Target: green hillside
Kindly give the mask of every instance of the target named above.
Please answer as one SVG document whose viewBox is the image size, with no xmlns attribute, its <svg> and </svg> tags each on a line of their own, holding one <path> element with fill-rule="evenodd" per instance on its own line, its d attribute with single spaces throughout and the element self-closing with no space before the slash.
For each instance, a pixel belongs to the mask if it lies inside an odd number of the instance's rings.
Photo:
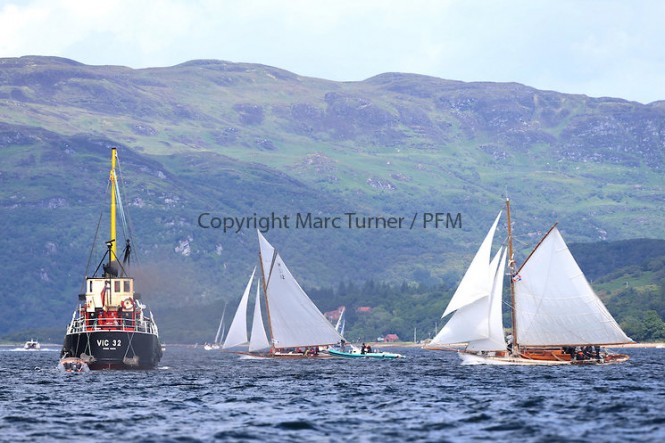
<svg viewBox="0 0 665 443">
<path fill-rule="evenodd" d="M 2 232 L 0 306 L 6 314 L 0 322 L 0 336 L 38 329 L 60 331 L 69 318 L 84 274 L 100 211 L 104 209 L 110 146 L 118 146 L 126 199 L 140 255 L 142 292 L 159 320 L 165 340 L 185 339 L 182 317 L 199 318 L 188 337 L 196 342 L 215 326 L 223 300 L 235 300 L 256 261 L 257 241 L 252 225 L 237 233 L 198 226 L 200 213 L 216 217 L 319 216 L 404 217 L 403 228 L 274 229 L 265 234 L 277 247 L 302 285 L 312 288 L 337 287 L 341 281 L 363 286 L 366 281 L 453 288 L 508 192 L 512 199 L 520 254 L 524 254 L 555 220 L 569 242 L 615 241 L 636 238 L 665 238 L 663 169 L 665 105 L 661 101 L 647 105 L 621 100 L 541 91 L 518 84 L 466 83 L 408 74 L 386 73 L 361 82 L 336 82 L 304 77 L 272 67 L 211 60 L 189 62 L 173 67 L 136 70 L 113 66 L 87 66 L 70 60 L 48 57 L 0 58 L 0 228 Z M 460 214 L 461 227 L 423 227 L 424 213 Z M 406 322 L 433 323 L 439 312 L 426 319 L 423 312 Z"/>
</svg>

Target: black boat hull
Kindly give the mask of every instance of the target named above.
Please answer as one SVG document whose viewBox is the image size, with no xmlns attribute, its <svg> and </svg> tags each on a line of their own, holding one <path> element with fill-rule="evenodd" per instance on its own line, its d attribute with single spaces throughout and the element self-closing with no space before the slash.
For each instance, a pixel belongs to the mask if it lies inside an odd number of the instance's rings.
<svg viewBox="0 0 665 443">
<path fill-rule="evenodd" d="M 91 370 L 102 369 L 152 369 L 156 367 L 162 357 L 162 349 L 157 335 L 148 333 L 122 330 L 102 330 L 68 334 L 65 337 L 61 357 L 77 357 L 85 360 Z"/>
</svg>

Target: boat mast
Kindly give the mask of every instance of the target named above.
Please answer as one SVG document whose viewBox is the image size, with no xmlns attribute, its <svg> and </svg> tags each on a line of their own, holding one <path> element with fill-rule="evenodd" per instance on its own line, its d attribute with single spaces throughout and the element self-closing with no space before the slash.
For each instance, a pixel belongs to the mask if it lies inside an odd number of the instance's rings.
<svg viewBox="0 0 665 443">
<path fill-rule="evenodd" d="M 511 311 L 512 333 L 513 339 L 512 352 L 513 356 L 519 354 L 517 335 L 515 303 L 515 289 L 514 284 L 515 270 L 516 268 L 513 253 L 512 232 L 510 208 L 510 199 L 506 195 L 507 220 L 508 242 L 509 267 L 511 295 Z"/>
<path fill-rule="evenodd" d="M 116 187 L 117 185 L 115 168 L 116 168 L 117 151 L 114 146 L 112 149 L 112 161 L 110 174 L 109 178 L 111 187 L 111 196 L 110 219 L 110 242 L 112 242 L 111 249 L 111 257 L 109 257 L 110 261 L 117 259 L 116 230 Z"/>
</svg>

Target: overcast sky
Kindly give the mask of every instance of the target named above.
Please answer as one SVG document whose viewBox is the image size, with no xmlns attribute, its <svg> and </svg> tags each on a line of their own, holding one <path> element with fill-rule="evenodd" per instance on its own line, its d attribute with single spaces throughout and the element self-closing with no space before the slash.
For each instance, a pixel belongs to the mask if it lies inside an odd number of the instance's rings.
<svg viewBox="0 0 665 443">
<path fill-rule="evenodd" d="M 249 0 L 0 0 L 0 57 L 31 55 L 61 56 L 91 65 L 122 65 L 135 68 L 172 66 L 193 59 L 214 59 L 271 65 L 302 75 L 341 81 L 361 80 L 385 72 L 407 72 L 465 81 L 517 82 L 538 88 L 585 95 L 618 97 L 645 103 L 665 99 L 665 0 Z"/>
</svg>

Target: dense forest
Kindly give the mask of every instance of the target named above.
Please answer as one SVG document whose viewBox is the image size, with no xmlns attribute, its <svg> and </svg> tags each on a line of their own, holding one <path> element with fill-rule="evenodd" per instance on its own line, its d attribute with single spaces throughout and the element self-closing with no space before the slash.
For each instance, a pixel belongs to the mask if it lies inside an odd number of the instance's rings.
<svg viewBox="0 0 665 443">
<path fill-rule="evenodd" d="M 665 241 L 640 239 L 627 241 L 572 244 L 570 248 L 598 294 L 624 330 L 633 339 L 640 342 L 665 341 L 665 250 Z M 402 341 L 422 341 L 433 337 L 448 318 L 441 319 L 441 315 L 456 288 L 456 282 L 435 284 L 404 282 L 399 284 L 369 280 L 362 282 L 344 281 L 335 286 L 304 288 L 322 312 L 334 311 L 343 306 L 346 323 L 345 336 L 349 341 L 374 341 L 389 334 L 397 334 Z M 167 342 L 192 343 L 211 341 L 223 309 L 223 304 L 215 303 L 203 307 L 188 304 L 175 308 L 161 308 L 156 311 L 163 336 Z M 27 335 L 59 342 L 63 330 L 34 326 L 3 337 L 6 341 L 23 341 Z M 225 323 L 229 325 L 239 297 L 226 304 Z M 510 328 L 510 316 L 507 306 L 504 310 L 504 326 Z M 504 294 L 510 290 L 506 280 Z"/>
</svg>

